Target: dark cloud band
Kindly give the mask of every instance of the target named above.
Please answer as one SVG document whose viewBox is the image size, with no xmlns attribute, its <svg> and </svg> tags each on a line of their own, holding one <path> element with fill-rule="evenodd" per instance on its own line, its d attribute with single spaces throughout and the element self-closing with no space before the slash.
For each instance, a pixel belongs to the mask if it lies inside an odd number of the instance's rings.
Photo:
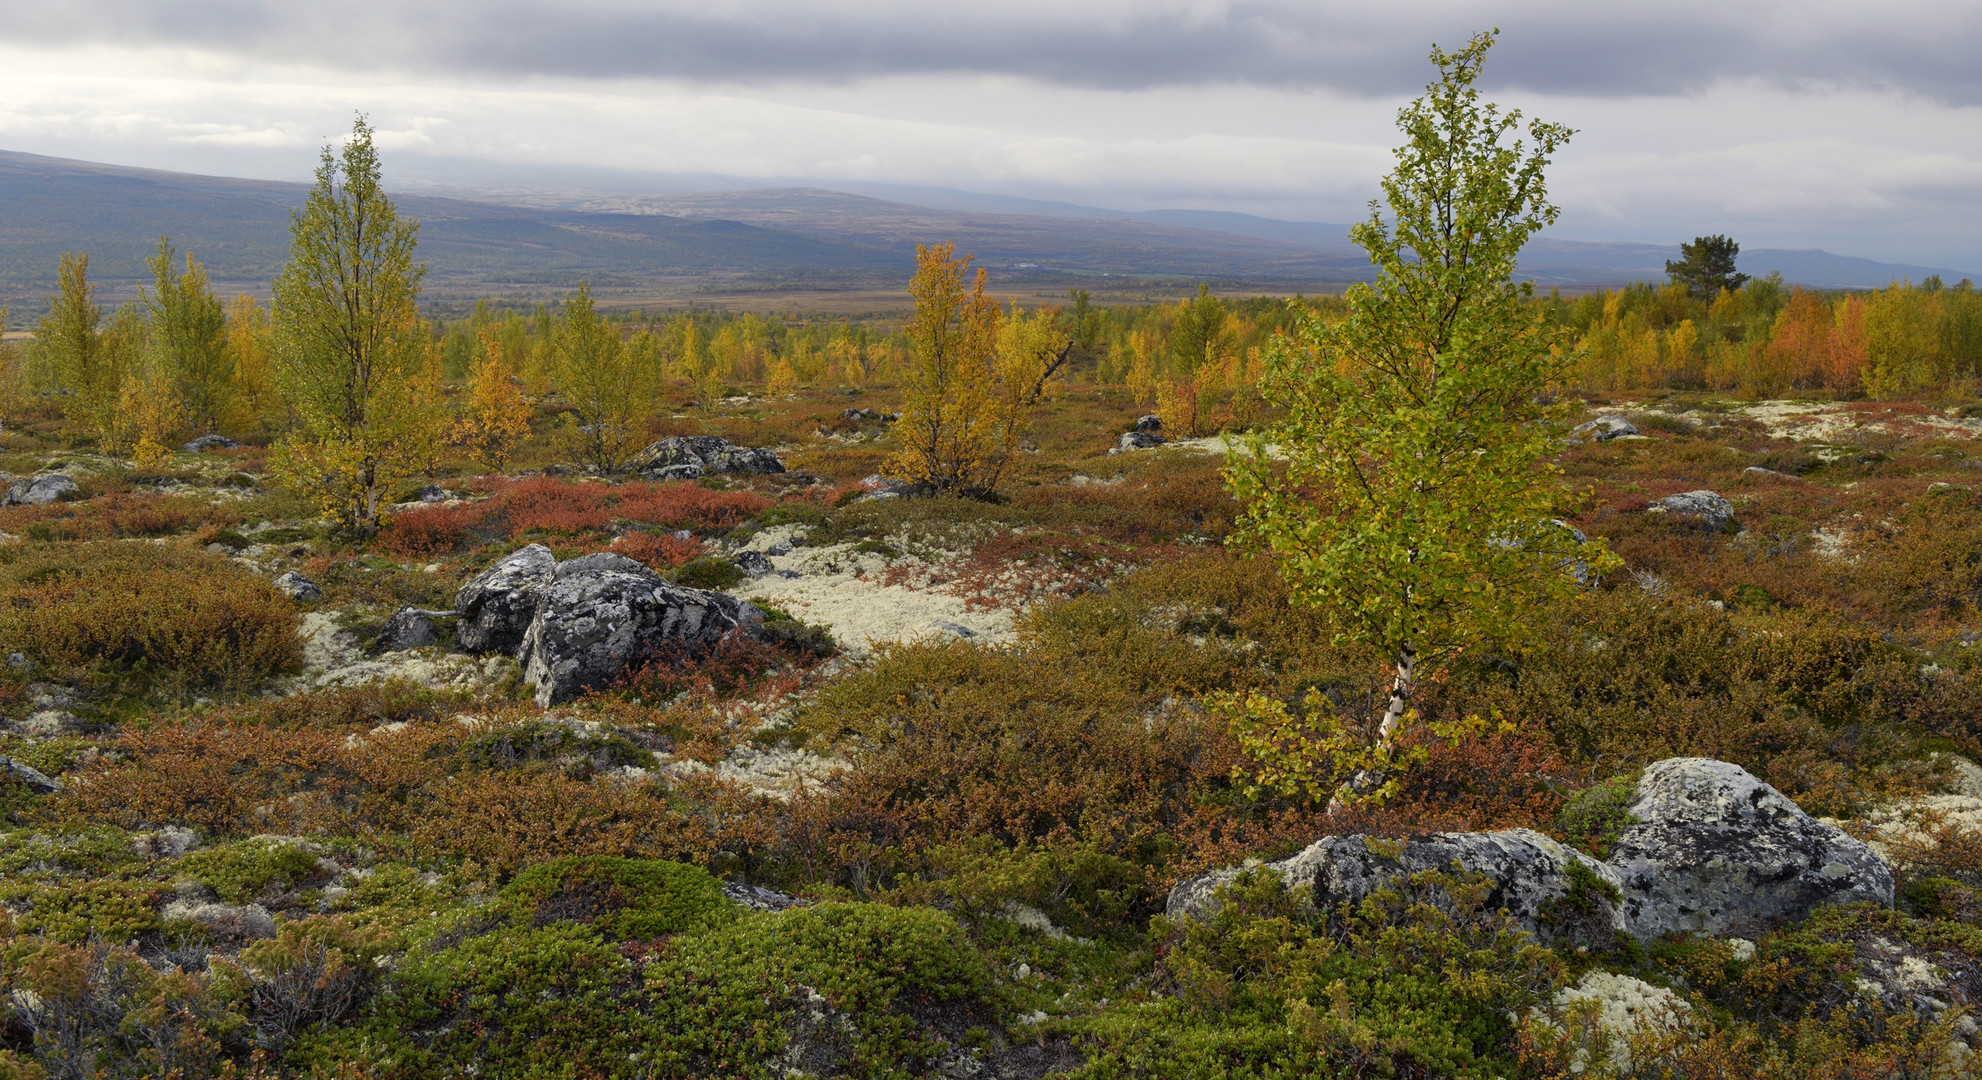
<svg viewBox="0 0 1982 1080">
<path fill-rule="evenodd" d="M 1724 78 L 1760 78 L 1790 85 L 1839 84 L 1893 88 L 1949 103 L 1982 103 L 1982 9 L 1972 4 L 1913 5 L 1907 10 L 1790 5 L 1666 4 L 1631 12 L 1586 3 L 1531 4 L 1514 13 L 1485 4 L 1381 5 L 1262 0 L 1186 5 L 986 5 L 949 11 L 938 5 L 622 2 L 572 5 L 533 0 L 486 3 L 353 0 L 334 5 L 208 0 L 162 6 L 145 0 L 76 0 L 65 5 L 19 4 L 9 17 L 16 40 L 183 45 L 347 68 L 508 77 L 657 78 L 728 82 L 843 81 L 889 75 L 988 74 L 1118 89 L 1221 83 L 1332 90 L 1383 97 L 1409 91 L 1425 82 L 1424 54 L 1430 41 L 1454 45 L 1495 21 L 1505 32 L 1489 76 L 1495 86 L 1547 92 L 1604 95 L 1683 94 Z"/>
</svg>

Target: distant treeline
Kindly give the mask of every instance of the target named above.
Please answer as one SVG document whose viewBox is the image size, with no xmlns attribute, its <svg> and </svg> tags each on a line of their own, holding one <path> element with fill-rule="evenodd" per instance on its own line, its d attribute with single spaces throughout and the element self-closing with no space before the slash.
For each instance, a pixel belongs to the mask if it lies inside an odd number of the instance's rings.
<svg viewBox="0 0 1982 1080">
<path fill-rule="evenodd" d="M 1579 337 L 1582 352 L 1572 379 L 1579 388 L 1597 392 L 1657 389 L 1702 389 L 1761 399 L 1795 391 L 1888 398 L 1958 391 L 1982 375 L 1982 297 L 1968 279 L 1948 288 L 1936 277 L 1919 284 L 1897 282 L 1872 292 L 1824 292 L 1786 286 L 1773 276 L 1703 298 L 1681 286 L 1639 284 L 1567 300 L 1555 296 L 1545 301 Z"/>
<path fill-rule="evenodd" d="M 1757 398 L 1791 393 L 1882 398 L 1968 393 L 1982 376 L 1982 296 L 1967 279 L 1950 287 L 1933 278 L 1867 292 L 1819 291 L 1787 286 L 1774 275 L 1710 293 L 1680 283 L 1635 285 L 1568 298 L 1553 293 L 1533 301 L 1574 332 L 1576 351 L 1567 382 L 1581 391 L 1703 390 Z M 270 438 L 294 420 L 270 377 L 270 311 L 245 294 L 225 304 L 213 296 L 199 264 L 162 246 L 153 263 L 155 282 L 140 300 L 110 312 L 95 304 L 86 255 L 64 259 L 62 290 L 28 342 L 0 348 L 0 403 L 9 413 L 41 401 L 62 401 L 69 413 L 91 412 L 106 446 L 206 432 Z M 1185 300 L 1104 308 L 1079 289 L 1046 310 L 1074 344 L 1062 382 L 1123 388 L 1176 434 L 1203 434 L 1250 423 L 1262 407 L 1256 389 L 1264 347 L 1305 309 L 1329 318 L 1344 309 L 1340 298 L 1219 297 L 1204 288 Z M 636 368 L 654 372 L 654 410 L 749 391 L 782 394 L 804 387 L 892 385 L 913 356 L 901 324 L 880 320 L 699 311 L 669 315 L 607 314 Z M 461 402 L 502 372 L 530 399 L 556 405 L 554 338 L 565 303 L 504 307 L 483 301 L 464 319 L 417 322 L 432 394 Z"/>
</svg>

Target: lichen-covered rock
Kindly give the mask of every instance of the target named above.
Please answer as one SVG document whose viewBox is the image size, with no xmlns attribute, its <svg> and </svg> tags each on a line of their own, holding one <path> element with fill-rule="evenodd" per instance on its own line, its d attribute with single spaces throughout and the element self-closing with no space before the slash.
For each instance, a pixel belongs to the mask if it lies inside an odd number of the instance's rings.
<svg viewBox="0 0 1982 1080">
<path fill-rule="evenodd" d="M 705 652 L 729 634 L 758 635 L 762 628 L 762 614 L 753 606 L 723 593 L 685 588 L 669 583 L 638 562 L 613 553 L 597 553 L 557 564 L 552 581 L 543 588 L 518 655 L 526 682 L 536 687 L 538 704 L 547 706 L 570 700 L 586 690 L 608 686 L 647 663 Z"/>
<path fill-rule="evenodd" d="M 375 641 L 373 647 L 376 652 L 400 651 L 433 645 L 437 641 L 433 619 L 427 612 L 410 608 L 403 608 L 393 614 Z"/>
<path fill-rule="evenodd" d="M 1579 425 L 1573 429 L 1572 436 L 1586 436 L 1599 443 L 1629 436 L 1637 436 L 1641 433 L 1635 426 L 1622 416 L 1612 415 L 1603 415 Z"/>
<path fill-rule="evenodd" d="M 1734 526 L 1735 514 L 1733 505 L 1728 499 L 1712 491 L 1702 489 L 1673 495 L 1657 500 L 1646 509 L 1650 513 L 1664 513 L 1691 519 L 1708 532 L 1727 532 Z"/>
<path fill-rule="evenodd" d="M 1118 450 L 1123 451 L 1151 448 L 1163 445 L 1168 441 L 1164 436 L 1153 431 L 1138 430 L 1123 433 L 1118 440 Z"/>
<path fill-rule="evenodd" d="M 44 505 L 58 501 L 74 493 L 78 486 L 71 477 L 59 472 L 45 472 L 16 481 L 10 488 L 0 505 Z"/>
<path fill-rule="evenodd" d="M 1654 763 L 1643 772 L 1629 813 L 1634 820 L 1618 837 L 1608 862 L 1620 881 L 1625 915 L 1637 936 L 1649 938 L 1683 930 L 1718 937 L 1757 935 L 1775 925 L 1802 917 L 1820 905 L 1864 901 L 1891 905 L 1895 891 L 1892 873 L 1868 845 L 1807 814 L 1775 789 L 1734 764 L 1701 758 L 1673 758 Z"/>
<path fill-rule="evenodd" d="M 1545 936 L 1587 937 L 1593 929 L 1603 938 L 1628 926 L 1603 894 L 1603 884 L 1616 888 L 1616 876 L 1608 867 L 1531 829 L 1486 833 L 1438 833 L 1410 840 L 1390 841 L 1358 835 L 1327 837 L 1289 858 L 1264 864 L 1292 889 L 1311 889 L 1315 906 L 1325 909 L 1357 902 L 1408 875 L 1431 870 L 1483 876 L 1494 886 L 1485 903 L 1490 910 L 1505 909 L 1521 928 Z M 1201 874 L 1174 887 L 1165 910 L 1171 918 L 1199 916 L 1212 908 L 1214 890 L 1237 877 L 1242 868 L 1230 868 Z M 1572 895 L 1590 908 L 1587 914 L 1572 913 L 1562 901 Z M 1588 873 L 1573 873 L 1572 864 Z"/>
<path fill-rule="evenodd" d="M 324 595 L 319 587 L 311 580 L 297 572 L 291 571 L 281 574 L 272 581 L 273 587 L 300 602 L 316 602 L 322 600 Z"/>
<path fill-rule="evenodd" d="M 811 906 L 814 902 L 764 887 L 726 880 L 722 885 L 722 891 L 725 897 L 737 905 L 757 911 L 782 911 L 794 908 Z"/>
<path fill-rule="evenodd" d="M 51 794 L 61 791 L 63 786 L 60 781 L 50 777 L 29 765 L 10 757 L 0 756 L 0 772 L 12 776 L 27 786 L 30 790 L 40 794 Z"/>
<path fill-rule="evenodd" d="M 774 452 L 766 448 L 739 447 L 717 436 L 675 436 L 652 443 L 633 457 L 628 468 L 648 475 L 692 465 L 708 473 L 776 474 L 785 472 L 785 468 Z"/>
<path fill-rule="evenodd" d="M 208 434 L 193 439 L 183 444 L 183 451 L 190 453 L 198 453 L 214 450 L 228 450 L 241 448 L 243 444 L 217 434 Z"/>
<path fill-rule="evenodd" d="M 540 596 L 551 580 L 557 565 L 555 555 L 544 545 L 532 544 L 492 563 L 456 593 L 455 607 L 460 616 L 456 640 L 462 650 L 475 653 L 498 652 L 515 653 L 534 619 Z"/>
<path fill-rule="evenodd" d="M 739 569 L 752 578 L 761 577 L 775 572 L 775 567 L 764 553 L 745 549 L 731 556 L 731 560 Z"/>
<path fill-rule="evenodd" d="M 1162 422 L 1160 416 L 1155 414 L 1148 414 L 1138 417 L 1132 429 L 1138 432 L 1158 432 L 1162 430 Z"/>
</svg>

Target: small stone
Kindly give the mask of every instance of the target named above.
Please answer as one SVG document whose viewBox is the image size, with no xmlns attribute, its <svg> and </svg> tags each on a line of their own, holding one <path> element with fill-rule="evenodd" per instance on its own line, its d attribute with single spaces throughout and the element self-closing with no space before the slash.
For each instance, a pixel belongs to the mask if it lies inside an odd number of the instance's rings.
<svg viewBox="0 0 1982 1080">
<path fill-rule="evenodd" d="M 725 881 L 721 886 L 725 896 L 734 903 L 753 910 L 776 912 L 798 907 L 811 906 L 811 901 L 759 886 L 738 882 Z"/>
<path fill-rule="evenodd" d="M 1603 415 L 1579 425 L 1572 430 L 1572 435 L 1588 435 L 1596 442 L 1607 442 L 1618 438 L 1641 435 L 1639 430 L 1624 417 L 1615 415 Z"/>
<path fill-rule="evenodd" d="M 324 595 L 321 589 L 309 579 L 294 571 L 289 571 L 275 578 L 272 583 L 273 587 L 300 602 L 314 602 L 321 601 Z"/>
<path fill-rule="evenodd" d="M 793 544 L 788 540 L 782 539 L 775 542 L 764 549 L 765 555 L 773 557 L 780 557 L 788 555 L 793 551 Z"/>
<path fill-rule="evenodd" d="M 40 794 L 51 794 L 61 791 L 63 786 L 59 780 L 50 777 L 29 765 L 10 757 L 0 756 L 0 771 L 10 774 L 25 784 L 30 790 Z"/>
<path fill-rule="evenodd" d="M 437 641 L 433 619 L 422 611 L 403 607 L 393 615 L 375 640 L 373 647 L 376 652 L 394 652 L 434 645 Z"/>
<path fill-rule="evenodd" d="M 775 573 L 775 568 L 764 554 L 756 551 L 744 550 L 731 556 L 731 562 L 752 579 Z"/>
</svg>

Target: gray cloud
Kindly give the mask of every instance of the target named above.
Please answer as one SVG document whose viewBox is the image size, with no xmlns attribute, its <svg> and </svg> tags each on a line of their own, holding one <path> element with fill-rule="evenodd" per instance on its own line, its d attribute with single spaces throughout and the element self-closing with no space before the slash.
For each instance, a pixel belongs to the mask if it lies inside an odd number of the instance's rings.
<svg viewBox="0 0 1982 1080">
<path fill-rule="evenodd" d="M 1068 85 L 1113 89 L 1209 84 L 1241 84 L 1386 96 L 1409 92 L 1426 81 L 1425 51 L 1432 40 L 1456 47 L 1473 31 L 1497 23 L 1505 32 L 1488 74 L 1495 87 L 1596 96 L 1685 94 L 1726 78 L 1757 78 L 1788 86 L 1847 85 L 1894 89 L 1953 104 L 1982 103 L 1982 9 L 1972 4 L 1674 3 L 1633 10 L 1585 2 L 1508 6 L 1479 3 L 1355 4 L 1293 0 L 1067 4 L 1032 0 L 953 11 L 929 4 L 658 0 L 587 3 L 354 0 L 336 4 L 222 0 L 165 5 L 145 0 L 75 0 L 63 5 L 7 0 L 7 20 L 15 42 L 162 44 L 342 68 L 477 77 L 653 78 L 725 83 L 838 82 L 895 75 L 1006 75 Z"/>
</svg>

